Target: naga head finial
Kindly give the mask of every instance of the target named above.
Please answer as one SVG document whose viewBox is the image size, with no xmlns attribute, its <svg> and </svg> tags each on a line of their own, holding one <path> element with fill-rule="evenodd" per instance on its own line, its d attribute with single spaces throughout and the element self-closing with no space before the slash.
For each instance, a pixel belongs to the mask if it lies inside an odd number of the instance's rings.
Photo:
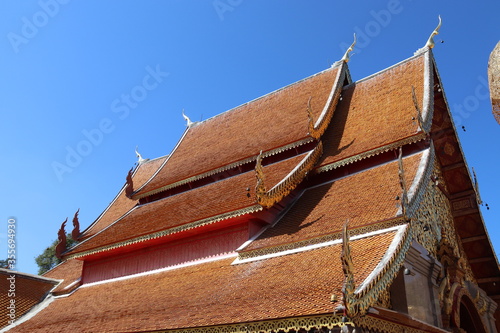
<svg viewBox="0 0 500 333">
<path fill-rule="evenodd" d="M 128 173 L 126 177 L 126 181 L 125 194 L 128 198 L 131 198 L 134 191 L 133 186 L 133 172 L 134 168 L 131 168 Z"/>
<path fill-rule="evenodd" d="M 138 146 L 136 146 L 135 151 L 136 155 L 138 159 L 138 162 L 137 162 L 139 165 L 147 161 L 149 159 L 144 159 L 140 153 L 138 151 Z"/>
<path fill-rule="evenodd" d="M 72 238 L 74 241 L 78 241 L 80 237 L 80 228 L 78 216 L 79 212 L 79 208 L 74 215 L 73 221 L 73 225 L 74 227 L 72 231 Z"/>
<path fill-rule="evenodd" d="M 188 128 L 192 126 L 195 123 L 193 122 L 192 122 L 188 116 L 184 113 L 184 108 L 182 111 L 182 115 L 185 120 L 186 120 L 187 126 Z"/>
<path fill-rule="evenodd" d="M 425 46 L 423 47 L 433 48 L 435 45 L 435 41 L 434 43 L 433 37 L 439 33 L 439 30 L 442 24 L 442 21 L 440 15 L 438 15 L 438 18 L 439 22 L 437 26 L 431 34 Z"/>
<path fill-rule="evenodd" d="M 350 59 L 350 52 L 352 52 L 356 43 L 356 35 L 354 32 L 354 40 L 350 47 L 347 49 L 344 55 L 340 61 L 347 63 Z"/>
<path fill-rule="evenodd" d="M 62 223 L 60 228 L 58 232 L 58 238 L 59 242 L 56 246 L 55 253 L 57 258 L 60 259 L 62 258 L 62 254 L 65 250 L 66 252 L 67 245 L 67 241 L 65 229 L 66 221 L 67 223 L 68 218 L 66 218 L 66 220 Z"/>
</svg>

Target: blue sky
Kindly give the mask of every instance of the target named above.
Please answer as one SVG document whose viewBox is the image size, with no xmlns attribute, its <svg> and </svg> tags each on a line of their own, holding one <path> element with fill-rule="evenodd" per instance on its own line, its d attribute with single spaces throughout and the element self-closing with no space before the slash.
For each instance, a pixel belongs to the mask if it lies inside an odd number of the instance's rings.
<svg viewBox="0 0 500 333">
<path fill-rule="evenodd" d="M 500 155 L 498 141 L 500 130 L 491 113 L 491 104 L 486 90 L 488 56 L 500 38 L 500 2 L 397 0 L 368 2 L 229 0 L 185 1 L 159 0 L 127 1 L 12 0 L 0 2 L 0 131 L 2 147 L 0 210 L 0 251 L 6 252 L 8 218 L 13 217 L 17 220 L 17 270 L 33 273 L 38 272 L 34 258 L 55 239 L 61 222 L 79 209 L 82 229 L 91 224 L 106 207 L 124 183 L 126 174 L 136 160 L 134 150 L 137 145 L 144 158 L 154 158 L 170 153 L 185 128 L 182 110 L 193 120 L 206 119 L 267 93 L 325 69 L 342 57 L 345 46 L 351 43 L 353 31 L 358 33 L 358 45 L 349 63 L 352 80 L 358 80 L 412 56 L 414 51 L 423 46 L 437 23 L 438 13 L 444 21 L 433 52 L 468 164 L 476 170 L 483 199 L 491 208 L 481 210 L 495 249 L 500 249 L 500 200 L 498 193 L 500 182 L 497 171 Z"/>
</svg>

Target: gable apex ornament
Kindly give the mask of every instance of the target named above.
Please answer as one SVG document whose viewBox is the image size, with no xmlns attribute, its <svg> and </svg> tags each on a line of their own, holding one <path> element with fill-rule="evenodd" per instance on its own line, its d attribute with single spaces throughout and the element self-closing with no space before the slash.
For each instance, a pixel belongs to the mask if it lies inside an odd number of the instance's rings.
<svg viewBox="0 0 500 333">
<path fill-rule="evenodd" d="M 182 115 L 185 120 L 186 120 L 186 124 L 189 129 L 190 127 L 195 123 L 191 121 L 189 117 L 185 114 L 184 109 L 182 111 Z"/>
<path fill-rule="evenodd" d="M 438 15 L 438 19 L 439 21 L 437 26 L 433 31 L 429 37 L 425 45 L 414 53 L 414 55 L 416 55 L 428 49 L 430 49 L 434 48 L 435 44 L 434 40 L 434 36 L 439 34 L 439 30 L 442 24 L 442 20 L 440 16 L 441 15 Z"/>
<path fill-rule="evenodd" d="M 149 161 L 149 159 L 144 159 L 140 153 L 138 151 L 138 146 L 136 146 L 135 151 L 135 153 L 138 159 L 138 162 L 137 160 L 138 165 L 139 165 L 145 162 Z"/>
<path fill-rule="evenodd" d="M 355 33 L 353 34 L 354 38 L 353 43 L 351 45 L 346 51 L 344 55 L 341 59 L 340 61 L 343 62 L 347 63 L 350 59 L 350 52 L 352 52 L 356 43 L 356 35 Z M 333 67 L 335 64 L 331 66 Z"/>
</svg>

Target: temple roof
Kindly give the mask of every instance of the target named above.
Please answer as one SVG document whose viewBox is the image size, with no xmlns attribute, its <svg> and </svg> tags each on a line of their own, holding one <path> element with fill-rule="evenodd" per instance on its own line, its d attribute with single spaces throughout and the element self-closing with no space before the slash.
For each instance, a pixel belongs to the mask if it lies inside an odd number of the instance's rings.
<svg viewBox="0 0 500 333">
<path fill-rule="evenodd" d="M 44 277 L 50 278 L 57 279 L 61 281 L 57 286 L 52 292 L 55 293 L 61 293 L 70 291 L 79 286 L 79 284 L 81 277 L 83 265 L 83 262 L 78 260 L 66 260 L 58 265 L 52 269 L 43 274 Z"/>
<path fill-rule="evenodd" d="M 340 260 L 341 245 L 337 243 L 317 249 L 248 263 L 232 265 L 235 257 L 190 265 L 168 270 L 82 286 L 69 297 L 56 298 L 50 305 L 30 320 L 10 330 L 10 332 L 57 332 L 63 322 L 66 331 L 89 332 L 134 332 L 230 324 L 318 314 L 332 315 L 337 304 L 331 302 L 330 294 L 335 294 L 340 299 L 343 277 L 342 266 Z M 356 270 L 355 281 L 357 285 L 362 284 L 387 252 L 390 244 L 403 240 L 395 237 L 403 231 L 400 226 L 376 235 L 369 235 L 350 241 Z"/>
<path fill-rule="evenodd" d="M 284 150 L 302 144 L 304 139 L 308 141 L 308 115 L 306 111 L 309 99 L 311 99 L 311 107 L 314 119 L 319 119 L 326 109 L 335 107 L 338 97 L 334 92 L 340 89 L 346 78 L 346 67 L 343 63 L 271 93 L 188 128 L 170 156 L 155 175 L 141 188 L 137 189 L 136 197 L 141 197 L 148 193 L 153 193 L 163 190 L 165 187 L 193 177 L 201 177 L 205 174 L 223 167 L 227 168 L 232 165 L 238 165 L 253 161 L 260 151 Z"/>
<path fill-rule="evenodd" d="M 342 62 L 329 69 L 200 123 L 190 125 L 172 153 L 167 157 L 141 164 L 135 171 L 132 200 L 126 197 L 123 189 L 104 213 L 85 233 L 85 239 L 65 254 L 68 260 L 46 275 L 65 279 L 53 295 L 72 291 L 68 297 L 52 297 L 50 305 L 11 331 L 56 332 L 64 322 L 65 330 L 124 332 L 164 330 L 222 325 L 236 325 L 308 316 L 323 315 L 333 319 L 340 305 L 342 287 L 352 273 L 356 287 L 353 297 L 366 315 L 376 318 L 392 315 L 388 312 L 367 313 L 398 273 L 405 259 L 406 251 L 423 237 L 418 213 L 428 216 L 439 198 L 442 217 L 432 218 L 432 223 L 447 226 L 431 229 L 437 238 L 422 247 L 431 253 L 440 239 L 451 239 L 457 255 L 471 260 L 464 265 L 469 283 L 476 281 L 488 294 L 498 299 L 500 271 L 477 206 L 478 192 L 472 181 L 455 131 L 430 49 L 423 49 L 417 55 L 355 83 L 349 83 L 347 66 Z M 199 257 L 162 266 L 153 271 L 127 271 L 128 276 L 108 275 L 80 284 L 76 258 L 86 260 L 86 268 L 117 259 L 114 255 L 160 244 L 181 244 L 185 236 L 196 244 L 198 232 L 214 231 L 216 226 L 238 226 L 245 224 L 264 228 L 238 248 L 227 248 L 211 257 Z M 404 325 L 431 331 L 440 331 L 405 315 L 391 317 Z M 353 267 L 346 269 L 346 250 L 351 246 Z M 485 260 L 491 263 L 486 269 L 480 265 Z M 347 220 L 349 230 L 341 232 Z"/>
<path fill-rule="evenodd" d="M 136 205 L 137 201 L 126 197 L 125 192 L 125 185 L 119 192 L 118 194 L 104 211 L 96 220 L 93 224 L 92 224 L 83 232 L 82 239 L 85 239 L 101 231 L 126 213 Z M 155 171 L 161 166 L 166 157 L 162 157 L 142 163 L 134 170 L 133 179 L 135 186 L 140 186 L 152 176 Z"/>
<path fill-rule="evenodd" d="M 2 315 L 0 319 L 0 329 L 7 325 L 10 319 L 8 315 L 11 310 L 8 310 L 12 300 L 14 301 L 14 319 L 18 318 L 26 313 L 38 303 L 43 300 L 59 281 L 54 279 L 23 273 L 7 269 L 0 268 L 0 306 L 2 310 Z"/>
<path fill-rule="evenodd" d="M 413 89 L 423 117 L 429 113 L 428 108 L 424 102 L 424 91 L 429 84 L 426 75 L 429 53 L 425 53 L 411 58 L 364 79 L 343 87 L 341 98 L 332 120 L 332 124 L 325 133 L 323 137 L 325 149 L 320 166 L 337 163 L 344 164 L 353 162 L 348 158 L 356 157 L 362 159 L 360 155 L 369 153 L 392 144 L 401 145 L 410 139 L 414 141 L 420 138 L 414 136 L 422 131 L 418 119 L 418 113 L 413 100 Z"/>
<path fill-rule="evenodd" d="M 327 239 L 339 239 L 344 223 L 349 219 L 349 228 L 351 233 L 362 233 L 371 230 L 384 228 L 389 224 L 398 224 L 403 223 L 405 219 L 394 220 L 401 215 L 401 198 L 402 191 L 399 181 L 399 169 L 397 160 L 389 163 L 338 179 L 307 189 L 284 216 L 273 225 L 269 227 L 254 241 L 239 251 L 244 252 L 265 248 L 306 241 L 310 243 L 315 239 L 319 241 Z M 417 171 L 421 165 L 426 165 L 431 154 L 418 153 L 404 159 L 403 163 L 408 187 L 412 184 L 417 182 L 420 175 Z"/>
<path fill-rule="evenodd" d="M 101 251 L 113 244 L 119 243 L 115 247 L 124 246 L 128 243 L 134 243 L 147 240 L 146 234 L 157 239 L 157 232 L 165 231 L 165 235 L 178 232 L 182 229 L 188 229 L 226 219 L 230 217 L 261 210 L 262 208 L 256 201 L 255 189 L 256 179 L 254 170 L 185 192 L 181 193 L 150 203 L 135 207 L 128 214 L 97 234 L 74 247 L 67 255 L 77 254 L 94 249 Z M 266 175 L 266 182 L 271 188 L 284 178 L 304 159 L 307 154 L 301 154 L 296 156 L 264 167 L 264 171 Z"/>
</svg>

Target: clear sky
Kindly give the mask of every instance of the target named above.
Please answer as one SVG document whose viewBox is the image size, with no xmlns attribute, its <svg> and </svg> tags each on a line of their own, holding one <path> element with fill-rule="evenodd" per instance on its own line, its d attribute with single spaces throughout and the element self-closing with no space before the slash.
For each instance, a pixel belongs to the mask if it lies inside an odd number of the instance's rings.
<svg viewBox="0 0 500 333">
<path fill-rule="evenodd" d="M 12 216 L 16 221 L 17 270 L 31 273 L 38 272 L 34 258 L 56 238 L 61 222 L 80 208 L 80 222 L 83 229 L 90 225 L 107 206 L 124 183 L 127 172 L 136 161 L 134 150 L 137 145 L 144 158 L 153 158 L 169 154 L 185 128 L 182 110 L 194 121 L 208 118 L 327 68 L 341 58 L 347 45 L 351 43 L 353 32 L 357 32 L 359 41 L 349 64 L 352 80 L 358 80 L 412 56 L 424 44 L 437 23 L 438 14 L 442 15 L 443 23 L 434 52 L 438 68 L 468 164 L 476 170 L 482 197 L 491 209 L 480 208 L 497 254 L 500 248 L 500 207 L 498 167 L 500 160 L 500 127 L 493 119 L 487 86 L 487 61 L 490 53 L 500 38 L 500 1 L 439 1 L 405 0 L 375 1 L 220 0 L 194 1 L 152 0 L 132 1 L 6 0 L 0 2 L 0 129 L 2 148 L 0 207 L 0 259 L 6 258 L 8 221 Z"/>
</svg>

